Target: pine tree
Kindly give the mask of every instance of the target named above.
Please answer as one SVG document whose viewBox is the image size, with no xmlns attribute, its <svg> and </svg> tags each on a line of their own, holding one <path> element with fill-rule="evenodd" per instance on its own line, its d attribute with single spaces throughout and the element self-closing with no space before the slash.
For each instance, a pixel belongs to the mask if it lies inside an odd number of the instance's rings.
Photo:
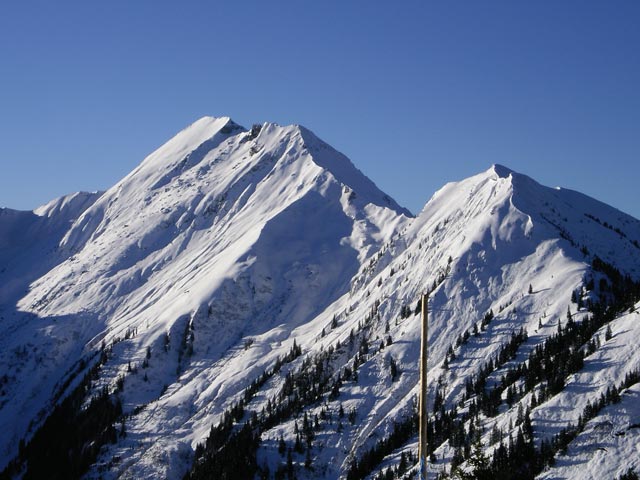
<svg viewBox="0 0 640 480">
<path fill-rule="evenodd" d="M 494 424 L 494 425 L 491 432 L 490 441 L 491 444 L 495 444 L 501 441 L 502 439 L 502 433 L 500 430 L 497 426 L 497 424 Z"/>
<path fill-rule="evenodd" d="M 407 467 L 408 466 L 406 457 L 405 452 L 402 452 L 400 462 L 398 468 L 398 472 L 400 475 L 404 473 L 406 471 Z"/>
<path fill-rule="evenodd" d="M 639 480 L 640 478 L 633 468 L 629 468 L 626 473 L 625 473 L 619 477 L 619 480 Z"/>
<path fill-rule="evenodd" d="M 491 471 L 489 459 L 485 454 L 483 448 L 484 447 L 478 431 L 472 445 L 472 454 L 468 461 L 469 466 L 473 468 L 472 478 L 476 480 L 493 480 L 493 475 Z"/>
<path fill-rule="evenodd" d="M 390 373 L 392 382 L 396 380 L 398 376 L 398 369 L 396 361 L 393 357 L 390 357 Z"/>
<path fill-rule="evenodd" d="M 522 403 L 519 403 L 518 405 L 516 421 L 516 425 L 521 425 L 524 420 L 524 412 L 523 408 Z"/>
<path fill-rule="evenodd" d="M 612 331 L 610 325 L 607 325 L 607 327 L 605 333 L 605 341 L 606 341 L 610 340 L 613 336 Z"/>
</svg>

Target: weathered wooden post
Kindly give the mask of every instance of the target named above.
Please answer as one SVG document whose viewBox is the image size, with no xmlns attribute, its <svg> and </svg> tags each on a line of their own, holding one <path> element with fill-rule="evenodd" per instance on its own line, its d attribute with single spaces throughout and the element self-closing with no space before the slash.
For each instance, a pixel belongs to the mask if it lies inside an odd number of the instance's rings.
<svg viewBox="0 0 640 480">
<path fill-rule="evenodd" d="M 422 321 L 421 346 L 420 357 L 420 386 L 419 409 L 419 476 L 420 480 L 427 480 L 427 421 L 428 417 L 427 406 L 427 356 L 428 346 L 427 342 L 428 330 L 428 294 L 424 294 L 421 299 Z"/>
</svg>

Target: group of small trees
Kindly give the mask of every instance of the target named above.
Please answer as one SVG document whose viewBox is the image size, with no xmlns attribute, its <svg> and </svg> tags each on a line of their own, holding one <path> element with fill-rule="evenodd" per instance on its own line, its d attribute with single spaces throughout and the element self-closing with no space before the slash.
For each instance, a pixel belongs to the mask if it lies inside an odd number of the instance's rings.
<svg viewBox="0 0 640 480">
<path fill-rule="evenodd" d="M 387 437 L 380 440 L 372 447 L 363 453 L 360 458 L 355 459 L 351 464 L 346 476 L 347 480 L 354 480 L 364 478 L 371 473 L 374 469 L 384 458 L 384 457 L 403 445 L 417 433 L 418 429 L 418 414 L 414 411 L 410 416 L 399 422 L 394 424 L 391 434 Z M 406 462 L 408 457 L 404 457 Z"/>
<path fill-rule="evenodd" d="M 594 270 L 604 274 L 598 285 L 600 289 L 599 301 L 588 299 L 585 303 L 576 293 L 571 296 L 578 305 L 589 309 L 578 323 L 569 310 L 565 324 L 558 320 L 557 331 L 531 350 L 525 361 L 512 364 L 521 345 L 529 339 L 524 331 L 514 332 L 508 342 L 502 346 L 497 356 L 482 365 L 476 375 L 466 381 L 465 397 L 468 408 L 459 413 L 457 408 L 447 409 L 442 386 L 436 388 L 433 414 L 427 421 L 428 451 L 432 452 L 446 440 L 454 449 L 451 475 L 440 477 L 466 479 L 532 479 L 548 465 L 554 464 L 556 453 L 564 450 L 591 418 L 606 406 L 619 401 L 622 392 L 640 380 L 640 371 L 629 372 L 621 384 L 611 386 L 597 399 L 588 403 L 581 415 L 577 425 L 569 425 L 551 438 L 544 438 L 536 445 L 530 417 L 531 409 L 562 391 L 567 377 L 583 368 L 585 358 L 601 346 L 596 332 L 606 325 L 604 340 L 608 341 L 614 336 L 609 322 L 640 299 L 640 284 L 596 257 L 592 265 Z M 491 434 L 491 444 L 495 445 L 491 457 L 483 453 L 484 448 L 475 427 L 480 413 L 490 417 L 496 415 L 503 400 L 510 407 L 517 404 L 518 413 L 515 425 L 506 433 L 495 427 Z M 375 464 L 385 457 L 373 448 L 352 464 L 352 478 L 375 469 Z M 455 347 L 463 346 L 477 330 L 460 335 Z M 394 468 L 389 468 L 375 478 L 394 478 Z M 481 322 L 483 331 L 492 320 L 494 315 L 490 311 Z M 455 352 L 451 347 L 446 356 L 447 364 L 457 360 Z M 524 410 L 521 400 L 528 392 L 532 393 L 529 406 Z M 637 478 L 635 472 L 631 470 L 619 478 L 626 480 Z M 587 290 L 595 288 L 591 279 L 586 286 Z M 488 378 L 493 375 L 497 380 L 489 386 Z M 500 375 L 498 370 L 508 365 L 506 371 Z M 464 470 L 458 467 L 465 462 Z"/>
<path fill-rule="evenodd" d="M 98 355 L 98 360 L 86 372 L 79 383 L 65 399 L 58 403 L 42 425 L 35 433 L 29 442 L 20 441 L 18 456 L 0 474 L 0 479 L 12 479 L 20 472 L 24 472 L 22 478 L 27 479 L 49 478 L 54 479 L 80 478 L 96 460 L 103 445 L 116 442 L 119 436 L 124 435 L 124 427 L 115 428 L 122 419 L 122 405 L 117 389 L 113 392 L 105 385 L 94 398 L 86 399 L 90 395 L 92 382 L 97 379 L 100 369 L 111 358 L 113 345 L 121 340 L 117 339 L 109 347 L 103 346 Z"/>
<path fill-rule="evenodd" d="M 302 349 L 295 341 L 290 351 L 284 358 L 277 361 L 273 368 L 263 373 L 246 388 L 240 400 L 232 405 L 223 415 L 221 421 L 210 429 L 209 436 L 204 443 L 197 446 L 193 468 L 184 478 L 191 480 L 203 478 L 237 478 L 237 471 L 225 468 L 224 464 L 235 465 L 239 459 L 253 458 L 251 462 L 244 462 L 248 469 L 245 473 L 265 478 L 290 479 L 295 478 L 297 466 L 296 455 L 304 455 L 303 466 L 307 469 L 314 469 L 312 450 L 316 432 L 335 421 L 338 433 L 345 427 L 343 420 L 354 426 L 357 421 L 357 411 L 352 406 L 347 413 L 341 404 L 332 412 L 328 402 L 335 402 L 339 397 L 345 382 L 357 382 L 359 366 L 393 343 L 390 335 L 378 345 L 372 344 L 369 338 L 375 320 L 379 320 L 379 301 L 374 301 L 367 315 L 349 335 L 348 339 L 306 357 L 297 368 L 290 368 L 283 375 L 280 370 L 284 364 L 292 362 L 302 354 Z M 277 442 L 279 451 L 284 461 L 272 473 L 267 465 L 258 465 L 255 460 L 262 433 L 301 414 L 302 424 L 294 420 L 294 441 L 290 445 L 282 436 Z M 277 394 L 268 398 L 262 410 L 250 409 L 250 403 L 255 395 L 275 373 L 280 373 L 284 378 Z M 389 376 L 394 381 L 400 374 L 399 366 L 393 356 L 388 356 Z M 340 369 L 336 369 L 335 362 L 346 357 L 353 360 Z M 241 447 L 236 438 L 243 435 L 247 438 L 246 447 Z M 319 413 L 308 415 L 308 408 L 314 406 L 320 407 Z M 339 322 L 335 315 L 329 328 L 335 328 Z M 248 428 L 254 434 L 253 440 L 248 438 Z M 230 455 L 236 459 L 231 462 L 224 460 Z M 227 444 L 233 444 L 233 449 L 225 448 Z"/>
<path fill-rule="evenodd" d="M 537 387 L 538 395 L 533 392 L 530 406 L 524 415 L 515 440 L 510 436 L 509 444 L 505 445 L 502 440 L 493 453 L 489 467 L 484 463 L 481 467 L 474 463 L 467 435 L 466 448 L 457 447 L 454 455 L 452 478 L 533 479 L 546 465 L 552 465 L 558 452 L 566 450 L 570 442 L 582 431 L 589 420 L 595 417 L 602 408 L 619 401 L 621 392 L 640 381 L 640 370 L 628 372 L 622 384 L 610 386 L 597 400 L 588 403 L 581 414 L 577 425 L 571 424 L 549 439 L 541 439 L 539 446 L 535 447 L 528 411 L 563 390 L 567 376 L 582 369 L 585 356 L 594 352 L 600 342 L 592 336 L 606 324 L 605 342 L 613 338 L 609 322 L 640 299 L 640 283 L 620 274 L 615 268 L 596 257 L 593 264 L 594 270 L 604 273 L 611 283 L 603 279 L 600 283 L 605 293 L 600 292 L 600 302 L 588 302 L 589 315 L 584 317 L 581 322 L 576 322 L 568 311 L 565 327 L 558 321 L 558 330 L 530 352 L 527 360 L 509 368 L 501 378 L 500 388 L 504 390 L 507 384 L 507 402 L 511 405 Z M 467 395 L 481 396 L 485 386 L 482 378 L 487 376 L 495 366 L 490 361 L 488 366 L 484 366 L 473 382 L 467 382 Z M 503 437 L 504 433 L 498 431 L 491 435 L 493 441 Z M 455 468 L 466 460 L 468 472 Z M 519 403 L 519 418 L 523 406 Z M 522 385 L 518 388 L 513 387 L 516 382 Z M 636 474 L 630 470 L 631 479 Z M 496 399 L 502 398 L 496 394 Z"/>
</svg>

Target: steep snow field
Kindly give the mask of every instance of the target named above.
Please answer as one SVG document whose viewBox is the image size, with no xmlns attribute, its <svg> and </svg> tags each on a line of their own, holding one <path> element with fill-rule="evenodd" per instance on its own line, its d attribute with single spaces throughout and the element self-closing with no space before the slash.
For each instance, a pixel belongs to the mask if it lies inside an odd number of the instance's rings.
<svg viewBox="0 0 640 480">
<path fill-rule="evenodd" d="M 277 452 L 280 437 L 293 446 L 303 415 L 324 417 L 309 454 L 315 468 L 304 469 L 305 455 L 293 454 L 298 478 L 338 478 L 347 474 L 351 464 L 414 412 L 417 392 L 420 323 L 416 308 L 420 295 L 430 290 L 430 403 L 439 387 L 446 405 L 468 408 L 463 399 L 466 381 L 521 328 L 529 335 L 513 361 L 523 361 L 535 346 L 554 333 L 569 311 L 577 322 L 588 314 L 585 307 L 572 302 L 572 292 L 582 291 L 585 299 L 594 294 L 581 289 L 588 280 L 601 278 L 590 266 L 595 255 L 636 279 L 640 278 L 640 221 L 572 190 L 548 188 L 499 164 L 471 178 L 442 187 L 415 218 L 382 192 L 344 157 L 303 127 L 266 124 L 246 130 L 227 118 L 201 118 L 146 158 L 138 168 L 105 193 L 66 196 L 32 212 L 0 211 L 0 365 L 8 373 L 0 389 L 0 469 L 17 454 L 19 440 L 34 433 L 54 404 L 70 392 L 102 346 L 113 344 L 112 355 L 92 384 L 92 393 L 121 386 L 126 435 L 102 449 L 87 478 L 182 478 L 193 462 L 194 451 L 229 407 L 243 397 L 243 390 L 290 351 L 295 341 L 303 353 L 266 380 L 247 404 L 248 413 L 260 413 L 286 384 L 286 376 L 332 350 L 327 366 L 336 375 L 359 360 L 357 379 L 344 379 L 337 396 L 328 396 L 262 432 L 257 462 L 275 472 L 285 459 Z M 584 406 L 640 365 L 637 310 L 612 321 L 613 336 L 585 360 L 584 369 L 568 378 L 566 389 L 530 412 L 536 440 L 546 439 L 577 420 Z M 636 466 L 640 416 L 637 384 L 624 393 L 620 403 L 602 409 L 541 478 L 612 478 Z M 483 419 L 483 442 L 491 452 L 489 433 L 495 425 L 507 431 L 527 397 L 510 407 L 503 403 L 498 416 Z M 369 476 L 399 462 L 400 452 L 415 448 L 415 435 L 384 459 Z M 441 472 L 451 460 L 454 449 L 446 442 L 436 450 L 432 473 Z M 495 317 L 482 329 L 480 321 L 490 309 Z M 455 347 L 455 360 L 445 362 L 449 348 Z M 455 340 L 477 329 L 460 347 Z M 397 365 L 397 378 L 391 378 L 390 364 Z"/>
<path fill-rule="evenodd" d="M 568 306 L 575 313 L 577 305 L 571 305 L 571 295 L 591 273 L 582 246 L 637 276 L 640 266 L 640 250 L 632 242 L 640 237 L 640 222 L 599 202 L 574 192 L 544 187 L 532 180 L 500 166 L 495 166 L 480 175 L 446 186 L 434 195 L 417 218 L 384 247 L 354 279 L 352 291 L 327 312 L 325 322 L 335 311 L 344 312 L 345 323 L 342 338 L 365 317 L 374 301 L 379 301 L 380 316 L 369 337 L 381 339 L 391 335 L 393 343 L 363 367 L 357 386 L 345 389 L 352 400 L 341 401 L 365 415 L 346 441 L 341 472 L 345 470 L 349 461 L 369 448 L 390 429 L 393 421 L 406 416 L 417 395 L 420 316 L 401 317 L 401 307 L 407 305 L 413 310 L 421 294 L 438 282 L 430 298 L 430 398 L 434 398 L 438 381 L 446 386 L 447 400 L 452 407 L 459 400 L 465 381 L 522 326 L 530 338 L 518 355 L 523 361 L 533 345 L 554 333 L 558 320 L 565 318 Z M 602 388 L 620 381 L 624 373 L 640 366 L 637 358 L 607 347 L 599 353 L 607 369 L 595 360 L 587 362 L 584 383 L 596 373 L 609 381 L 589 391 L 570 388 L 557 399 L 534 410 L 532 414 L 538 440 L 554 434 L 577 418 L 587 400 L 597 398 Z M 471 338 L 468 344 L 456 350 L 457 360 L 445 371 L 443 361 L 447 350 L 466 331 L 477 325 L 489 309 L 495 313 L 495 318 L 486 330 Z M 398 382 L 389 382 L 388 365 L 391 357 L 397 360 L 402 373 Z M 516 406 L 494 419 L 503 429 L 517 416 Z M 625 237 L 586 215 L 609 220 L 609 224 L 619 226 Z M 574 465 L 568 478 L 592 478 Z M 445 445 L 436 452 L 436 457 L 450 459 L 453 452 Z M 487 420 L 484 430 L 488 434 L 495 422 Z M 442 464 L 431 467 L 434 473 L 442 471 Z M 611 468 L 622 463 L 619 456 Z M 324 347 L 335 338 L 330 335 Z M 639 332 L 630 332 L 630 339 Z"/>
<path fill-rule="evenodd" d="M 32 275 L 28 291 L 7 314 L 16 320 L 3 336 L 6 365 L 17 364 L 2 413 L 4 459 L 12 457 L 29 421 L 52 393 L 51 385 L 44 389 L 40 378 L 22 374 L 27 365 L 53 379 L 72 368 L 77 361 L 105 343 L 135 330 L 135 338 L 118 353 L 117 365 L 109 365 L 102 383 L 114 382 L 124 365 L 141 362 L 147 347 L 159 350 L 166 332 L 170 335 L 176 347 L 161 366 L 152 361 L 145 387 L 127 389 L 126 409 L 157 398 L 164 385 L 172 385 L 167 399 L 156 406 L 155 421 L 147 433 L 162 440 L 161 431 L 174 432 L 181 415 L 186 428 L 203 428 L 224 404 L 224 399 L 241 388 L 253 368 L 245 360 L 233 362 L 234 346 L 242 345 L 244 337 L 264 335 L 264 354 L 253 361 L 257 362 L 287 339 L 291 330 L 317 313 L 349 289 L 349 281 L 364 260 L 374 252 L 409 215 L 363 176 L 347 159 L 302 128 L 266 124 L 246 131 L 227 118 L 202 118 L 145 159 L 140 166 L 84 210 L 76 207 L 77 218 L 59 218 L 67 199 L 54 202 L 33 212 L 7 212 L 6 230 L 21 230 L 30 239 L 47 235 L 28 231 L 42 219 L 52 219 L 46 226 L 54 229 L 67 222 L 54 244 L 52 268 Z M 186 326 L 196 331 L 188 364 L 177 355 Z M 31 273 L 38 261 L 28 259 L 14 270 Z M 34 391 L 34 402 L 24 401 Z M 17 412 L 24 421 L 15 422 Z M 7 258 L 13 256 L 8 245 Z"/>
</svg>

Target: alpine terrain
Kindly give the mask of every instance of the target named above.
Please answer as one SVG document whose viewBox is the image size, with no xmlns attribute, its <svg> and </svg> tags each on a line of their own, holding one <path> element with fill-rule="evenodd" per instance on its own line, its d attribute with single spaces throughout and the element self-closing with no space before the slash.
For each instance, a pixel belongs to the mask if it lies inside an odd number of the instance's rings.
<svg viewBox="0 0 640 480">
<path fill-rule="evenodd" d="M 634 479 L 640 468 L 640 221 L 570 189 L 550 188 L 499 165 L 437 191 L 416 217 L 382 192 L 345 157 L 303 127 L 266 123 L 247 130 L 227 118 L 205 118 L 194 123 L 146 158 L 136 169 L 106 192 L 70 194 L 30 212 L 0 209 L 0 478 L 173 479 L 380 479 L 417 478 L 417 408 L 421 294 L 429 293 L 429 470 L 433 478 Z"/>
</svg>

